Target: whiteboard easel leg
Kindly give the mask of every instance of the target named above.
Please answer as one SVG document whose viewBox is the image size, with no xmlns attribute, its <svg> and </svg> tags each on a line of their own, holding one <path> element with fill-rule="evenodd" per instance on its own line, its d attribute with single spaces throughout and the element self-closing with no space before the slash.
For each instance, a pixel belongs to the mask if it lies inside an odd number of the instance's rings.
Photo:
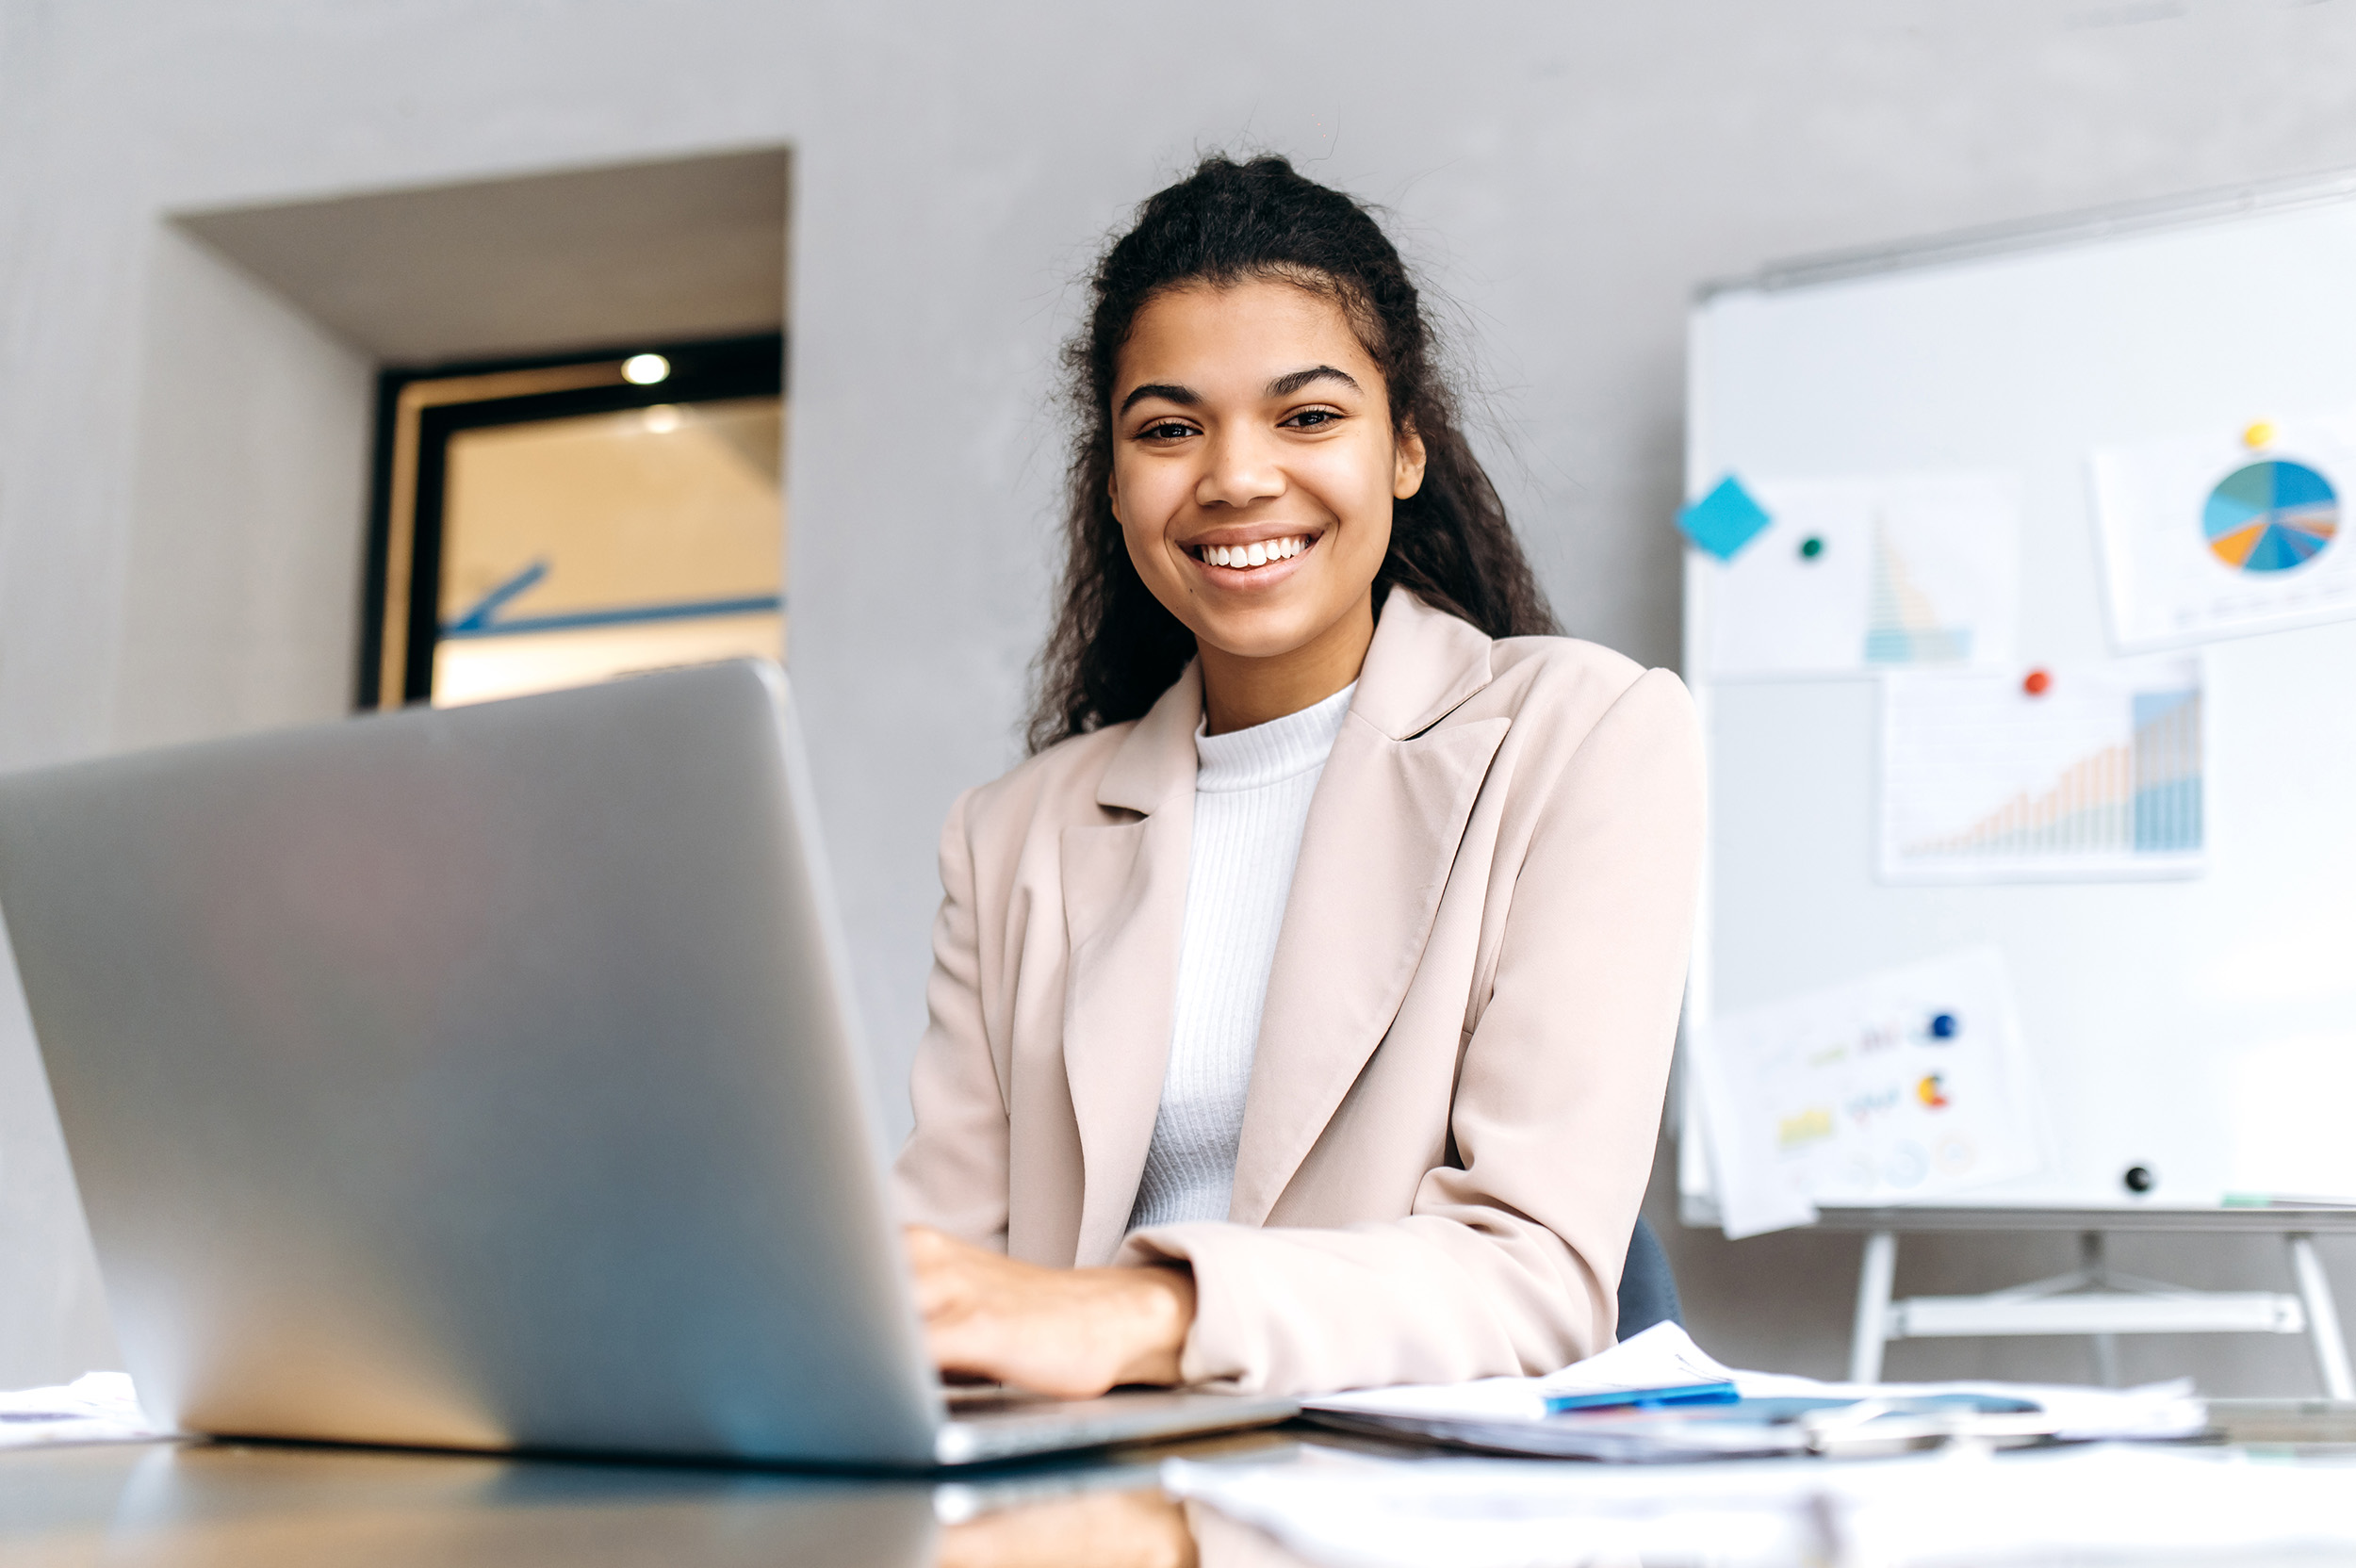
<svg viewBox="0 0 2356 1568">
<path fill-rule="evenodd" d="M 2110 1332 L 2098 1332 L 2090 1335 L 2097 1384 L 2112 1389 L 2119 1386 L 2120 1377 L 2118 1335 Z"/>
<path fill-rule="evenodd" d="M 2086 1285 L 2099 1290 L 2109 1284 L 2104 1237 L 2100 1232 L 2088 1232 L 2081 1234 L 2081 1272 Z M 2090 1335 L 2097 1383 L 2104 1387 L 2118 1387 L 2120 1380 L 2118 1336 L 2111 1332 L 2097 1332 Z"/>
<path fill-rule="evenodd" d="M 1868 1234 L 1862 1258 L 1853 1335 L 1849 1378 L 1852 1382 L 1874 1382 L 1880 1380 L 1888 1332 L 1896 1249 L 1895 1233 L 1879 1231 Z"/>
<path fill-rule="evenodd" d="M 2335 1400 L 2356 1400 L 2356 1379 L 2352 1379 L 2348 1354 L 2330 1284 L 2315 1253 L 2311 1233 L 2292 1233 L 2287 1237 L 2293 1269 L 2306 1313 L 2313 1348 L 2326 1396 Z"/>
</svg>

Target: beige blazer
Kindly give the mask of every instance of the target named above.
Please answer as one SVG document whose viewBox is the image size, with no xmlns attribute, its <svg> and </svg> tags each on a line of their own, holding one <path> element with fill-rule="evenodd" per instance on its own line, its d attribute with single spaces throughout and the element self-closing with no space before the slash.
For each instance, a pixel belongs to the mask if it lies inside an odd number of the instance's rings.
<svg viewBox="0 0 2356 1568">
<path fill-rule="evenodd" d="M 1693 915 L 1704 809 L 1697 722 L 1678 678 L 1585 642 L 1547 637 L 1497 641 L 1398 590 L 1391 593 L 1311 808 L 1267 994 L 1227 1223 L 1178 1224 L 1124 1235 L 1153 1131 L 1171 1033 L 1202 701 L 1192 665 L 1144 718 L 1066 741 L 958 799 L 944 828 L 928 1026 L 912 1077 L 915 1127 L 896 1168 L 906 1216 L 1045 1266 L 1188 1262 L 1199 1308 L 1181 1363 L 1188 1380 L 1295 1393 L 1550 1370 L 1612 1343 L 1618 1277 L 1651 1163 Z"/>
</svg>

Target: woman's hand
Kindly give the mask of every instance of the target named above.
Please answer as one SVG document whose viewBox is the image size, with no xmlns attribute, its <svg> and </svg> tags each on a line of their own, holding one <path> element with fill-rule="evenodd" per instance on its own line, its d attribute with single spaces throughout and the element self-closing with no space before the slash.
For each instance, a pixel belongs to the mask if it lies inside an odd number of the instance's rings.
<svg viewBox="0 0 2356 1568">
<path fill-rule="evenodd" d="M 930 1353 L 942 1372 L 1000 1381 L 1058 1397 L 1090 1397 L 1121 1383 L 1173 1384 L 1181 1380 L 1180 1355 L 1196 1309 L 1192 1274 L 1175 1266 L 1067 1269 L 1028 1265 L 960 1241 L 928 1226 L 906 1226 L 905 1238 Z"/>
</svg>

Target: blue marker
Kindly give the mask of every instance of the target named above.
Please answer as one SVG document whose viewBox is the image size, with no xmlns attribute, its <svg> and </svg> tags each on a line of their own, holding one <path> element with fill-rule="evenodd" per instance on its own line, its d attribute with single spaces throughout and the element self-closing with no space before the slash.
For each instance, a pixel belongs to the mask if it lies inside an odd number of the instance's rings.
<svg viewBox="0 0 2356 1568">
<path fill-rule="evenodd" d="M 1953 1014 L 1942 1012 L 1932 1017 L 1928 1025 L 1928 1034 L 1933 1039 L 1947 1040 L 1955 1037 L 1959 1031 L 1959 1021 Z"/>
</svg>

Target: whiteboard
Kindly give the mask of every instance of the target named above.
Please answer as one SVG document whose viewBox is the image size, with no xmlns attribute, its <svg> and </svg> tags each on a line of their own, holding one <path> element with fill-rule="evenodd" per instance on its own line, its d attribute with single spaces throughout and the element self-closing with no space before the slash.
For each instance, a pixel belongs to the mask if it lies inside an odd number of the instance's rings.
<svg viewBox="0 0 2356 1568">
<path fill-rule="evenodd" d="M 1876 875 L 1879 683 L 1871 678 L 1711 681 L 1705 670 L 1715 564 L 1688 552 L 1685 657 L 1707 732 L 1712 821 L 1687 1023 L 1903 964 L 1993 943 L 2008 967 L 2052 1151 L 2045 1171 L 1946 1200 L 1969 1208 L 2210 1208 L 2250 1189 L 2266 1141 L 2327 1139 L 2344 1148 L 2356 1192 L 2356 620 L 2205 642 L 2207 869 L 2187 879 L 1901 887 Z M 1784 270 L 1705 293 L 1691 318 L 1687 495 L 1700 498 L 1726 475 L 1832 476 L 1924 470 L 2004 471 L 2017 477 L 2021 531 L 2017 658 L 2023 667 L 2115 658 L 2088 467 L 2093 449 L 2356 406 L 2356 180 L 2272 188 Z M 1710 1221 L 1710 1168 L 1691 1135 L 1681 1140 L 1680 1181 L 1689 1222 Z M 2136 1165 L 2158 1177 L 2142 1197 L 2121 1180 Z"/>
</svg>

